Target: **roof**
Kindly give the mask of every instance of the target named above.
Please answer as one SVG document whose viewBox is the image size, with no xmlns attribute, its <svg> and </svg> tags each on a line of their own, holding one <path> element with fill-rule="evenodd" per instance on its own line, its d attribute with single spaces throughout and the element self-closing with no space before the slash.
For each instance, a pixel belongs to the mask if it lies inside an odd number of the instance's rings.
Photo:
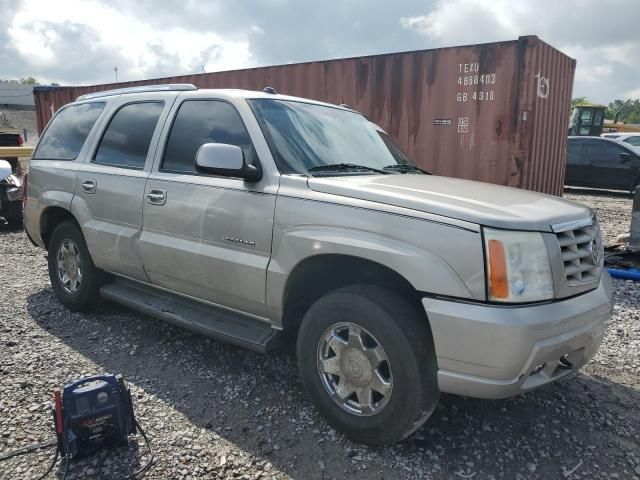
<svg viewBox="0 0 640 480">
<path fill-rule="evenodd" d="M 601 135 L 604 138 L 626 138 L 636 136 L 640 136 L 640 132 L 608 132 Z"/>
<path fill-rule="evenodd" d="M 229 98 L 236 98 L 257 99 L 261 98 L 294 101 L 314 104 L 347 110 L 360 113 L 345 105 L 336 105 L 305 98 L 279 94 L 270 87 L 266 87 L 264 91 L 258 91 L 239 89 L 199 89 L 195 86 L 191 84 L 162 84 L 158 85 L 146 85 L 101 91 L 87 94 L 77 97 L 76 101 L 83 101 L 120 95 L 135 94 L 164 91 L 189 92 L 202 94 L 204 96 L 214 93 Z"/>
</svg>

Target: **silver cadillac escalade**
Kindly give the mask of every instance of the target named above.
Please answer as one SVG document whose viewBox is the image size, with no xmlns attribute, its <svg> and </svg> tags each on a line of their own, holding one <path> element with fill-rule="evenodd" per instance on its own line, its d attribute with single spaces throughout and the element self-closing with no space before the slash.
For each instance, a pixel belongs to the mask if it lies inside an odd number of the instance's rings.
<svg viewBox="0 0 640 480">
<path fill-rule="evenodd" d="M 596 353 L 612 310 L 612 284 L 603 266 L 603 245 L 596 217 L 587 207 L 552 196 L 476 182 L 432 175 L 416 166 L 386 134 L 353 109 L 265 91 L 200 90 L 191 85 L 175 84 L 107 91 L 83 96 L 58 111 L 46 128 L 32 157 L 25 195 L 25 227 L 30 240 L 48 251 L 48 265 L 52 288 L 60 301 L 74 311 L 90 307 L 98 295 L 145 313 L 222 340 L 261 351 L 295 345 L 302 380 L 310 398 L 331 425 L 357 441 L 375 445 L 397 441 L 412 433 L 430 417 L 442 392 L 485 398 L 505 398 L 539 387 L 578 370 Z"/>
</svg>

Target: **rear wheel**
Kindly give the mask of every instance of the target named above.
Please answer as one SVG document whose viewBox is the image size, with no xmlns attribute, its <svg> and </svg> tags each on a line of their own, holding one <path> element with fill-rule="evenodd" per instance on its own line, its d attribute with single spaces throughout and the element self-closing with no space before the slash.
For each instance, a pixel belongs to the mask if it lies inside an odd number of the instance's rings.
<svg viewBox="0 0 640 480">
<path fill-rule="evenodd" d="M 57 226 L 53 232 L 48 247 L 48 267 L 50 279 L 56 297 L 66 306 L 70 309 L 76 311 L 85 309 L 90 306 L 97 297 L 102 278 L 101 272 L 94 266 L 81 231 L 75 222 L 66 221 Z"/>
<path fill-rule="evenodd" d="M 432 338 L 425 318 L 403 298 L 391 291 L 373 285 L 355 285 L 329 293 L 312 305 L 301 324 L 297 344 L 298 362 L 305 388 L 316 406 L 332 426 L 354 440 L 371 445 L 383 445 L 401 440 L 421 426 L 433 412 L 439 398 L 436 361 Z"/>
</svg>

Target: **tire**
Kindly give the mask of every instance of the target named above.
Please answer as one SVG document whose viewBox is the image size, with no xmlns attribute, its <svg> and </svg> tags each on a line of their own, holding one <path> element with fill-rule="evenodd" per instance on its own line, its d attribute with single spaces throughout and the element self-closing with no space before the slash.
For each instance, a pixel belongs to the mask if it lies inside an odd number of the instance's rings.
<svg viewBox="0 0 640 480">
<path fill-rule="evenodd" d="M 374 446 L 397 442 L 414 432 L 432 415 L 440 396 L 437 381 L 437 365 L 432 337 L 426 318 L 400 296 L 389 290 L 374 285 L 353 285 L 327 294 L 314 303 L 304 317 L 298 334 L 297 345 L 298 365 L 305 389 L 315 405 L 331 426 L 355 441 Z M 347 336 L 342 329 L 347 328 L 349 336 L 360 329 L 367 360 L 353 349 L 339 343 Z M 385 382 L 379 382 L 389 394 L 383 395 L 375 391 L 367 396 L 367 390 L 373 385 L 374 379 L 365 386 L 366 381 L 377 376 Z M 387 362 L 381 362 L 376 371 L 369 353 L 381 346 L 384 354 L 375 356 L 376 360 L 386 357 Z M 374 401 L 361 402 L 358 393 L 342 399 L 355 385 L 364 398 L 370 398 Z M 332 372 L 336 365 L 346 365 L 340 376 L 325 373 Z M 331 347 L 332 342 L 343 349 L 339 360 Z"/>
<path fill-rule="evenodd" d="M 48 268 L 51 284 L 55 294 L 59 301 L 72 311 L 78 311 L 85 310 L 91 306 L 98 297 L 100 287 L 102 283 L 102 274 L 94 265 L 88 250 L 82 233 L 76 223 L 71 221 L 67 221 L 58 225 L 53 232 L 48 245 Z M 73 284 L 69 283 L 65 284 L 59 274 L 58 259 L 63 243 L 67 250 L 73 253 L 76 258 L 75 263 L 81 273 L 79 281 L 77 276 L 73 278 Z M 68 271 L 73 270 L 73 263 L 66 265 Z"/>
</svg>

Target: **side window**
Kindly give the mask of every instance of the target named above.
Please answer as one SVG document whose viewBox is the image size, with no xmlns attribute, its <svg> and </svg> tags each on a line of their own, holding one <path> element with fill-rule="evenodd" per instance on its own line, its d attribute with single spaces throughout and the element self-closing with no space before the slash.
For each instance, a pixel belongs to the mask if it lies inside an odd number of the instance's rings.
<svg viewBox="0 0 640 480">
<path fill-rule="evenodd" d="M 241 147 L 244 153 L 246 162 L 250 164 L 255 162 L 256 156 L 248 133 L 241 118 L 235 108 L 226 102 L 214 100 L 188 100 L 181 105 L 177 113 L 168 138 L 162 164 L 160 170 L 181 173 L 195 173 L 195 155 L 200 146 L 206 143 L 219 143 L 235 145 Z"/>
<path fill-rule="evenodd" d="M 640 136 L 631 136 L 633 137 L 628 137 L 628 138 L 623 141 L 633 146 L 640 146 Z"/>
<path fill-rule="evenodd" d="M 95 123 L 104 109 L 105 103 L 101 102 L 94 102 L 68 106 L 58 113 L 52 120 L 41 139 L 33 156 L 34 159 L 64 160 L 72 160 L 76 159 Z"/>
<path fill-rule="evenodd" d="M 623 150 L 616 145 L 606 141 L 598 142 L 594 141 L 589 143 L 589 155 L 591 160 L 594 164 L 607 165 L 620 161 L 619 153 Z"/>
<path fill-rule="evenodd" d="M 587 163 L 587 159 L 585 158 L 584 153 L 583 142 L 577 140 L 573 141 L 569 140 L 567 147 L 567 163 L 574 165 L 578 164 Z"/>
<path fill-rule="evenodd" d="M 159 118 L 164 106 L 164 102 L 144 102 L 126 105 L 118 110 L 111 120 L 101 140 L 93 161 L 94 163 L 121 167 L 141 169 L 144 167 L 151 140 Z"/>
</svg>

